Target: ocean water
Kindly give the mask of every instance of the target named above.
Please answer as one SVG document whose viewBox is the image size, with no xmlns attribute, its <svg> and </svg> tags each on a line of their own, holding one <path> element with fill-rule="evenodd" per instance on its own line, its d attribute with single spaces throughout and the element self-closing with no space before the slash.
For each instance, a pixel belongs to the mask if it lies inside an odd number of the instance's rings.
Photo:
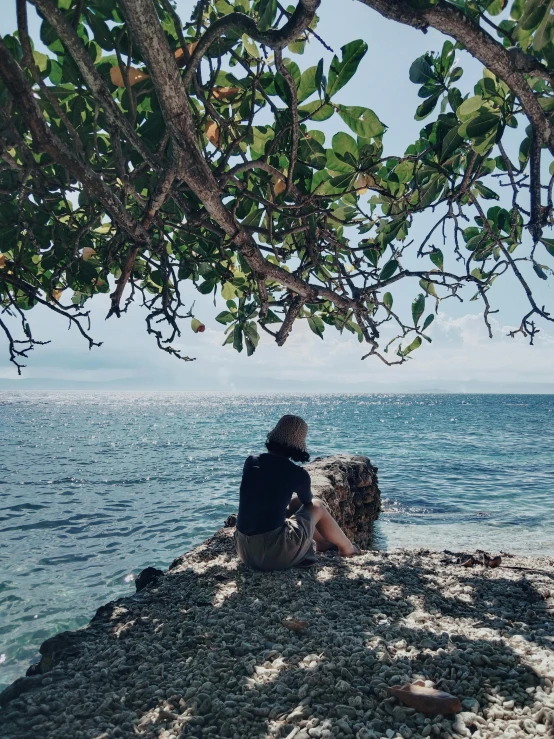
<svg viewBox="0 0 554 739">
<path fill-rule="evenodd" d="M 236 507 L 242 464 L 247 454 L 262 451 L 265 434 L 283 413 L 297 413 L 309 423 L 309 446 L 313 457 L 342 452 L 368 455 L 378 468 L 384 509 L 376 529 L 375 548 L 412 547 L 461 550 L 479 549 L 554 555 L 554 396 L 504 395 L 239 395 L 194 393 L 0 393 L 0 687 L 19 677 L 38 656 L 40 642 L 57 632 L 87 624 L 97 607 L 111 599 L 134 592 L 133 577 L 147 565 L 166 568 L 172 559 L 210 535 Z"/>
</svg>

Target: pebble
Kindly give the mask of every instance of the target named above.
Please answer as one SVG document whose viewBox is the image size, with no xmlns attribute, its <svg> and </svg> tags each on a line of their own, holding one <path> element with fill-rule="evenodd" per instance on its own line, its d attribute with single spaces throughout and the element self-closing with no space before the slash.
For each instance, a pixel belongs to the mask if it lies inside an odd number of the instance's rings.
<svg viewBox="0 0 554 739">
<path fill-rule="evenodd" d="M 553 595 L 554 560 L 503 559 L 507 564 L 532 568 L 524 572 L 501 567 L 490 572 L 444 564 L 442 554 L 411 551 L 369 552 L 347 561 L 325 554 L 316 569 L 257 574 L 239 566 L 225 539 L 216 539 L 209 550 L 203 545 L 184 557 L 152 590 L 118 602 L 111 618 L 98 620 L 87 632 L 86 648 L 67 658 L 36 688 L 11 701 L 2 713 L 2 732 L 11 739 L 27 739 L 31 735 L 60 739 L 135 739 L 138 734 L 146 739 L 248 739 L 261 736 L 271 739 L 419 739 L 423 737 L 442 739 L 508 739 L 554 735 L 554 652 L 549 637 L 554 632 L 553 611 L 539 607 Z M 454 717 L 425 716 L 391 698 L 385 688 L 417 681 L 460 697 L 463 711 Z M 282 626 L 287 619 L 307 621 L 308 626 L 298 634 Z M 125 632 L 123 641 L 113 635 Z"/>
</svg>

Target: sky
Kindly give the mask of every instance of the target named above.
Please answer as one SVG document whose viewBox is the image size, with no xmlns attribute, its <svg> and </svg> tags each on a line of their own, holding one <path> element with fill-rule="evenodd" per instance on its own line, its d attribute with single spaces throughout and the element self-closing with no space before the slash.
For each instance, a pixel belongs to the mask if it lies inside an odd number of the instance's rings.
<svg viewBox="0 0 554 739">
<path fill-rule="evenodd" d="M 350 334 L 343 336 L 329 329 L 323 342 L 302 322 L 297 322 L 285 346 L 277 347 L 270 336 L 263 334 L 257 351 L 251 358 L 223 346 L 223 328 L 214 319 L 223 306 L 214 307 L 211 298 L 186 288 L 186 300 L 195 302 L 194 314 L 207 325 L 204 334 L 194 334 L 185 319 L 181 339 L 173 344 L 196 361 L 183 363 L 159 350 L 145 329 L 145 313 L 136 305 L 120 319 L 113 317 L 106 321 L 108 298 L 99 296 L 89 303 L 93 337 L 104 344 L 89 351 L 87 343 L 61 318 L 40 307 L 30 313 L 35 337 L 52 342 L 31 352 L 21 378 L 8 360 L 7 348 L 0 338 L 0 389 L 11 391 L 28 390 L 192 390 L 254 392 L 554 392 L 554 326 L 544 327 L 531 347 L 526 339 L 506 336 L 522 315 L 524 303 L 519 286 L 510 280 L 498 281 L 492 294 L 500 311 L 492 322 L 494 337 L 489 340 L 477 303 L 445 301 L 429 332 L 434 342 L 414 352 L 412 361 L 398 367 L 388 367 L 375 358 L 360 360 L 367 349 Z M 422 124 L 413 120 L 418 88 L 407 79 L 411 61 L 428 50 L 440 50 L 445 37 L 433 31 L 426 34 L 386 20 L 358 2 L 322 0 L 318 33 L 337 53 L 342 45 L 358 37 L 367 41 L 369 49 L 355 78 L 337 95 L 337 102 L 371 107 L 388 127 L 384 142 L 388 153 L 401 152 L 415 139 Z M 481 66 L 462 52 L 461 61 L 465 73 L 459 85 L 467 93 L 481 76 Z M 332 55 L 313 40 L 303 57 L 294 57 L 303 69 L 324 57 L 328 66 Z M 0 18 L 0 34 L 10 33 L 16 28 L 15 2 L 9 0 Z M 553 307 L 552 279 L 540 286 L 540 303 Z M 186 20 L 194 3 L 177 0 L 178 12 Z M 38 21 L 30 15 L 32 36 L 38 40 Z"/>
</svg>

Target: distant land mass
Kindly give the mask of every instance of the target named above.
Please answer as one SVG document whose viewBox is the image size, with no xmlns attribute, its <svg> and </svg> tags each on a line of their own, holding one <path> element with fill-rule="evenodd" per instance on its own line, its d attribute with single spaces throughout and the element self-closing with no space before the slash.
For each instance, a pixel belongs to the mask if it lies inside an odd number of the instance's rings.
<svg viewBox="0 0 554 739">
<path fill-rule="evenodd" d="M 227 381 L 204 381 L 197 377 L 191 377 L 190 384 L 161 381 L 160 385 L 156 386 L 139 378 L 126 378 L 111 380 L 104 382 L 84 380 L 80 381 L 66 379 L 42 378 L 1 379 L 0 392 L 7 394 L 18 392 L 34 391 L 77 392 L 168 391 L 262 393 L 295 394 L 326 393 L 379 394 L 383 393 L 416 394 L 554 394 L 554 383 L 536 382 L 491 382 L 469 379 L 465 380 L 418 382 L 377 382 L 370 379 L 366 382 L 348 382 L 301 380 L 286 380 L 278 378 L 260 377 L 248 377 L 242 378 L 234 376 Z"/>
</svg>

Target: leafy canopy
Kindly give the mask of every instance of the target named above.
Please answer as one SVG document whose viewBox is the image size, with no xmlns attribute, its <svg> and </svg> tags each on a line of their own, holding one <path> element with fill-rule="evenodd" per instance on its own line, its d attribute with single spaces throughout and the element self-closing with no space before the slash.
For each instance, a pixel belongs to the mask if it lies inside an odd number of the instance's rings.
<svg viewBox="0 0 554 739">
<path fill-rule="evenodd" d="M 403 154 L 385 155 L 378 100 L 365 100 L 365 84 L 357 107 L 340 103 L 340 90 L 356 83 L 356 73 L 368 47 L 363 39 L 353 40 L 335 53 L 330 64 L 302 65 L 305 44 L 327 44 L 316 33 L 318 0 L 302 0 L 286 8 L 275 0 L 200 1 L 189 19 L 180 19 L 169 0 L 33 0 L 42 20 L 40 36 L 49 54 L 37 52 L 28 33 L 25 0 L 18 0 L 18 31 L 0 40 L 0 326 L 7 337 L 11 360 L 18 366 L 36 344 L 27 316 L 39 303 L 66 317 L 93 346 L 86 307 L 97 293 L 112 293 L 111 315 L 123 312 L 137 298 L 148 308 L 147 328 L 162 349 L 186 360 L 173 345 L 186 319 L 195 333 L 205 328 L 181 298 L 182 283 L 189 280 L 202 295 L 221 296 L 227 306 L 216 318 L 225 328 L 224 343 L 253 354 L 262 329 L 283 345 L 296 320 L 304 320 L 321 339 L 330 328 L 350 332 L 386 363 L 402 363 L 423 343 L 441 301 L 469 286 L 473 300 L 481 300 L 489 329 L 489 290 L 497 278 L 511 273 L 520 285 L 523 317 L 518 331 L 534 339 L 537 319 L 553 320 L 533 296 L 534 282 L 551 276 L 554 240 L 544 235 L 552 222 L 553 140 L 554 19 L 551 2 L 515 0 L 508 9 L 504 0 L 407 0 L 387 3 L 362 0 L 397 21 L 420 28 L 435 27 L 450 34 L 440 50 L 415 59 L 408 72 L 422 99 L 414 117 L 424 122 L 419 136 Z M 485 67 L 472 95 L 463 96 L 457 84 L 463 72 L 457 61 L 462 44 L 456 37 L 456 18 L 465 30 L 464 45 Z M 427 236 L 416 240 L 410 235 L 418 218 L 427 218 Z M 318 124 L 333 118 L 336 134 L 327 136 Z"/>
</svg>

